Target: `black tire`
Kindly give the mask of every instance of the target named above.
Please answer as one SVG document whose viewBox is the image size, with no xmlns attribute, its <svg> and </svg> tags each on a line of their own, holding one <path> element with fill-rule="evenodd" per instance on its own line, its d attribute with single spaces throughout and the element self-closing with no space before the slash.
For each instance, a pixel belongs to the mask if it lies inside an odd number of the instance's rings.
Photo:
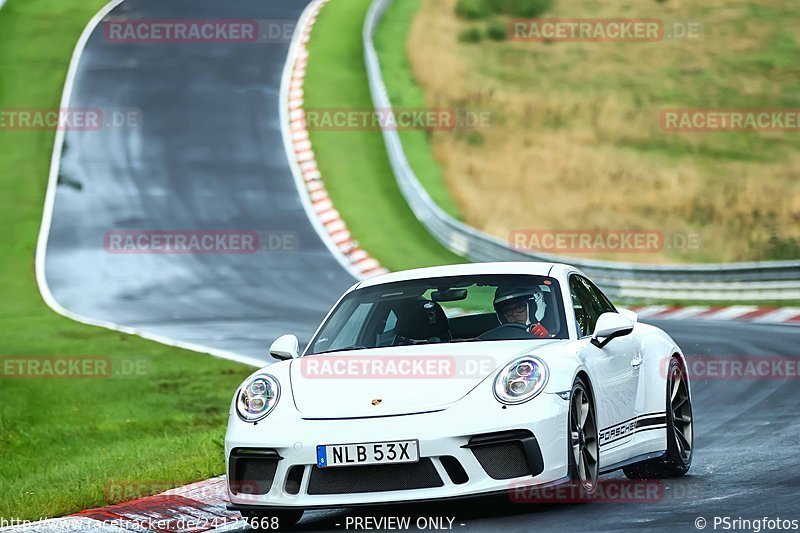
<svg viewBox="0 0 800 533">
<path fill-rule="evenodd" d="M 257 531 L 272 531 L 291 530 L 300 520 L 305 512 L 302 509 L 298 510 L 289 509 L 287 510 L 265 511 L 242 511 L 241 514 L 251 529 Z"/>
<path fill-rule="evenodd" d="M 584 496 L 590 496 L 596 492 L 598 484 L 599 472 L 599 440 L 595 405 L 587 384 L 581 378 L 577 378 L 573 385 L 570 397 L 570 406 L 568 418 L 568 449 L 570 484 Z"/>
<path fill-rule="evenodd" d="M 691 399 L 688 386 L 688 376 L 683 366 L 677 357 L 672 357 L 668 370 L 666 401 L 666 411 L 667 451 L 663 456 L 624 467 L 623 471 L 629 479 L 653 479 L 679 477 L 684 475 L 690 470 L 693 454 L 693 423 Z"/>
</svg>

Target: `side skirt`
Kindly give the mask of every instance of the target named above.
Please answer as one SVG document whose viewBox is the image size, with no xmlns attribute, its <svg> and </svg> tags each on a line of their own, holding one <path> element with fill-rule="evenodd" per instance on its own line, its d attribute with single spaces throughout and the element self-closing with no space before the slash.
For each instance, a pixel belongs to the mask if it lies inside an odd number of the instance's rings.
<svg viewBox="0 0 800 533">
<path fill-rule="evenodd" d="M 639 455 L 620 462 L 618 462 L 608 466 L 603 466 L 600 470 L 600 474 L 605 474 L 622 468 L 629 465 L 651 459 L 662 457 L 666 454 L 666 450 L 663 450 Z"/>
</svg>

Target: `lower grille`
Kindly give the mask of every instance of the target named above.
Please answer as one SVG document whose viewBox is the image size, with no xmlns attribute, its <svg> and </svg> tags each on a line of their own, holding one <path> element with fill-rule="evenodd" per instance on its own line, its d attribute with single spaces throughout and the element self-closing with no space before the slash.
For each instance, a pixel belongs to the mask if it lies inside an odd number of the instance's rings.
<svg viewBox="0 0 800 533">
<path fill-rule="evenodd" d="M 299 494 L 303 476 L 305 471 L 305 465 L 294 465 L 289 470 L 285 484 L 284 489 L 286 493 L 294 495 Z"/>
<path fill-rule="evenodd" d="M 441 456 L 440 460 L 451 481 L 455 484 L 463 484 L 469 481 L 469 476 L 459 461 L 454 456 Z"/>
<path fill-rule="evenodd" d="M 375 465 L 321 468 L 313 465 L 307 491 L 309 495 L 322 495 L 381 492 L 439 487 L 443 486 L 443 482 L 436 470 L 430 458 L 421 458 L 419 462 L 390 465 Z"/>
</svg>

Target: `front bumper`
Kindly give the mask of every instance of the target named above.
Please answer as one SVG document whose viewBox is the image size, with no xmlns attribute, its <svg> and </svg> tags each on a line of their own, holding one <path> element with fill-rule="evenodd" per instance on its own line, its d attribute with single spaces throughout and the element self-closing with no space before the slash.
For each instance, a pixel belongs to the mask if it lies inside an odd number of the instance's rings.
<svg viewBox="0 0 800 533">
<path fill-rule="evenodd" d="M 555 394 L 544 393 L 527 403 L 505 407 L 493 400 L 477 409 L 469 402 L 436 412 L 386 417 L 330 420 L 310 420 L 284 414 L 256 425 L 245 423 L 232 415 L 226 437 L 226 452 L 229 495 L 232 509 L 326 508 L 440 499 L 511 492 L 516 488 L 562 482 L 567 477 L 567 422 L 569 403 Z M 337 467 L 319 469 L 316 465 L 316 446 L 322 444 L 377 442 L 410 439 L 419 440 L 420 462 L 403 465 Z M 242 458 L 253 461 L 249 464 L 241 462 Z"/>
</svg>

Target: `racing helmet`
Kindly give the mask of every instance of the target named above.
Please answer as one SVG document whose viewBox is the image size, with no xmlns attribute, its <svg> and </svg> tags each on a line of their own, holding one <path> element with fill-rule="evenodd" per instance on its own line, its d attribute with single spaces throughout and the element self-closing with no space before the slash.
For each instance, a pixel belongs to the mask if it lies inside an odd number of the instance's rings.
<svg viewBox="0 0 800 533">
<path fill-rule="evenodd" d="M 532 287 L 497 287 L 495 294 L 493 304 L 496 313 L 499 320 L 502 324 L 508 323 L 503 310 L 509 305 L 520 303 L 525 304 L 527 311 L 527 315 L 529 324 L 536 311 L 543 303 L 543 295 L 541 291 L 537 286 Z"/>
</svg>

